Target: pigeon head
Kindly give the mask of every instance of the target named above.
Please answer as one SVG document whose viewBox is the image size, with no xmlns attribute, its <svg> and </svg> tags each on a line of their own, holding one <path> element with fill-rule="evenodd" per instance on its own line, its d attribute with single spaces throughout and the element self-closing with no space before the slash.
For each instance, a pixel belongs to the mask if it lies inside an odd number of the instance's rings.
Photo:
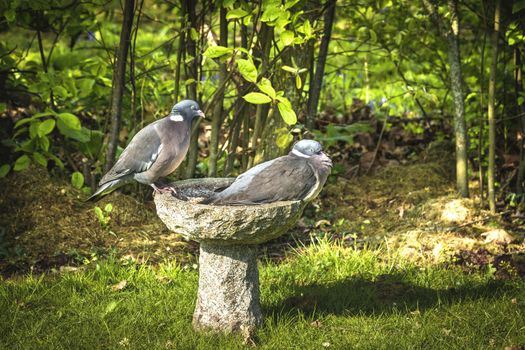
<svg viewBox="0 0 525 350">
<path fill-rule="evenodd" d="M 190 100 L 184 100 L 174 105 L 171 111 L 169 116 L 171 120 L 176 121 L 186 121 L 191 122 L 195 118 L 200 117 L 204 117 L 204 113 L 201 110 L 197 102 Z"/>
<path fill-rule="evenodd" d="M 322 146 L 319 142 L 312 140 L 301 140 L 294 145 L 291 153 L 292 153 L 298 156 L 308 158 L 314 155 L 318 155 L 322 153 Z"/>
</svg>

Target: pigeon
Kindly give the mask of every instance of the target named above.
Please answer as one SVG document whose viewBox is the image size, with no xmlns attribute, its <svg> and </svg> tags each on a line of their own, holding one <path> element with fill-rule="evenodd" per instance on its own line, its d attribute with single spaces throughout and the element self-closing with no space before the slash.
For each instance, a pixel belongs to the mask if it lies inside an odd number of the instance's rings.
<svg viewBox="0 0 525 350">
<path fill-rule="evenodd" d="M 313 140 L 303 140 L 296 143 L 289 154 L 260 164 L 238 176 L 232 184 L 221 192 L 215 194 L 201 202 L 202 204 L 221 205 L 250 205 L 268 203 L 280 201 L 293 201 L 297 200 L 310 201 L 319 194 L 331 171 L 332 161 L 323 151 L 320 143 Z"/>
<path fill-rule="evenodd" d="M 86 200 L 97 200 L 119 187 L 132 180 L 152 186 L 155 192 L 172 192 L 175 190 L 159 182 L 159 178 L 169 175 L 179 166 L 188 151 L 191 131 L 192 120 L 197 117 L 204 117 L 204 113 L 200 109 L 198 103 L 192 100 L 184 100 L 174 105 L 169 115 L 148 125 L 142 129 L 134 136 L 112 168 L 100 180 L 98 190 Z"/>
</svg>

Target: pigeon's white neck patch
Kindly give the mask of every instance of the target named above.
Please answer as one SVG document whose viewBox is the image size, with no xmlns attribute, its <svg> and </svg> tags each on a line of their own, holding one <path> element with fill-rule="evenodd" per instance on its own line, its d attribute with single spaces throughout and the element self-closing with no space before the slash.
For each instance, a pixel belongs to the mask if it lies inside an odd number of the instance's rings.
<svg viewBox="0 0 525 350">
<path fill-rule="evenodd" d="M 303 153 L 295 149 L 293 149 L 291 153 L 292 153 L 297 156 L 305 158 L 310 158 L 310 156 Z"/>
<path fill-rule="evenodd" d="M 184 120 L 182 115 L 178 114 L 173 114 L 175 115 L 170 115 L 169 119 L 175 122 L 180 122 Z"/>
</svg>

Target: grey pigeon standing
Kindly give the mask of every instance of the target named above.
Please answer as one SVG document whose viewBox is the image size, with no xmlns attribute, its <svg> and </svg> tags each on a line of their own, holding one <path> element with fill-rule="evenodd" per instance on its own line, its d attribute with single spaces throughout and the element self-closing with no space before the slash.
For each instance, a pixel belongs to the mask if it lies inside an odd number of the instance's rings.
<svg viewBox="0 0 525 350">
<path fill-rule="evenodd" d="M 331 171 L 332 161 L 323 151 L 320 143 L 313 140 L 303 140 L 296 143 L 289 154 L 260 164 L 239 175 L 229 187 L 222 191 L 201 202 L 205 204 L 224 205 L 249 205 L 294 200 L 310 201 L 319 194 Z"/>
<path fill-rule="evenodd" d="M 174 105 L 168 116 L 152 123 L 143 128 L 134 136 L 112 168 L 104 175 L 99 183 L 99 188 L 88 200 L 98 199 L 124 184 L 132 180 L 152 186 L 156 192 L 173 191 L 170 187 L 160 184 L 157 180 L 174 172 L 183 160 L 189 148 L 192 120 L 197 117 L 204 117 L 204 113 L 200 109 L 197 102 L 190 100 L 184 100 Z"/>
</svg>

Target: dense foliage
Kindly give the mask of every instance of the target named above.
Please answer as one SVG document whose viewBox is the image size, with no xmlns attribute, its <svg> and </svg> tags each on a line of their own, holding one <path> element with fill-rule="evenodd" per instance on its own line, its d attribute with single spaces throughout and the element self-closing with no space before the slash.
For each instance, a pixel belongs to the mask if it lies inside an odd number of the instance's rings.
<svg viewBox="0 0 525 350">
<path fill-rule="evenodd" d="M 331 148 L 351 142 L 356 133 L 378 128 L 370 118 L 359 118 L 359 110 L 368 109 L 387 131 L 391 127 L 387 115 L 405 118 L 404 128 L 422 136 L 426 141 L 451 137 L 452 116 L 455 108 L 451 87 L 449 52 L 446 33 L 453 3 L 458 5 L 460 58 L 471 177 L 475 175 L 473 171 L 487 166 L 487 99 L 490 70 L 495 69 L 496 154 L 499 184 L 508 192 L 520 195 L 525 172 L 522 137 L 525 117 L 523 84 L 521 77 L 525 44 L 523 15 L 525 4 L 524 0 L 501 3 L 501 28 L 495 42 L 499 48 L 494 67 L 492 58 L 495 3 L 487 1 L 431 1 L 437 12 L 431 13 L 425 1 L 351 0 L 322 2 L 309 0 L 219 1 L 206 0 L 173 2 L 148 0 L 125 1 L 133 6 L 133 17 L 127 61 L 121 121 L 115 126 L 110 116 L 115 62 L 122 28 L 124 3 L 109 1 L 54 0 L 50 1 L 0 0 L 0 110 L 2 116 L 0 176 L 25 169 L 32 163 L 72 176 L 72 184 L 89 192 L 104 169 L 109 132 L 117 127 L 121 148 L 144 125 L 166 114 L 174 102 L 183 98 L 194 98 L 202 104 L 208 117 L 196 128 L 187 163 L 177 176 L 211 175 L 235 173 L 286 151 L 293 140 L 313 134 Z M 324 72 L 320 100 L 311 102 L 317 82 L 315 72 Z M 308 121 L 311 105 L 316 112 L 312 124 Z M 335 2 L 335 18 L 331 18 L 330 8 Z M 327 53 L 323 53 L 323 41 L 329 44 Z"/>
</svg>

